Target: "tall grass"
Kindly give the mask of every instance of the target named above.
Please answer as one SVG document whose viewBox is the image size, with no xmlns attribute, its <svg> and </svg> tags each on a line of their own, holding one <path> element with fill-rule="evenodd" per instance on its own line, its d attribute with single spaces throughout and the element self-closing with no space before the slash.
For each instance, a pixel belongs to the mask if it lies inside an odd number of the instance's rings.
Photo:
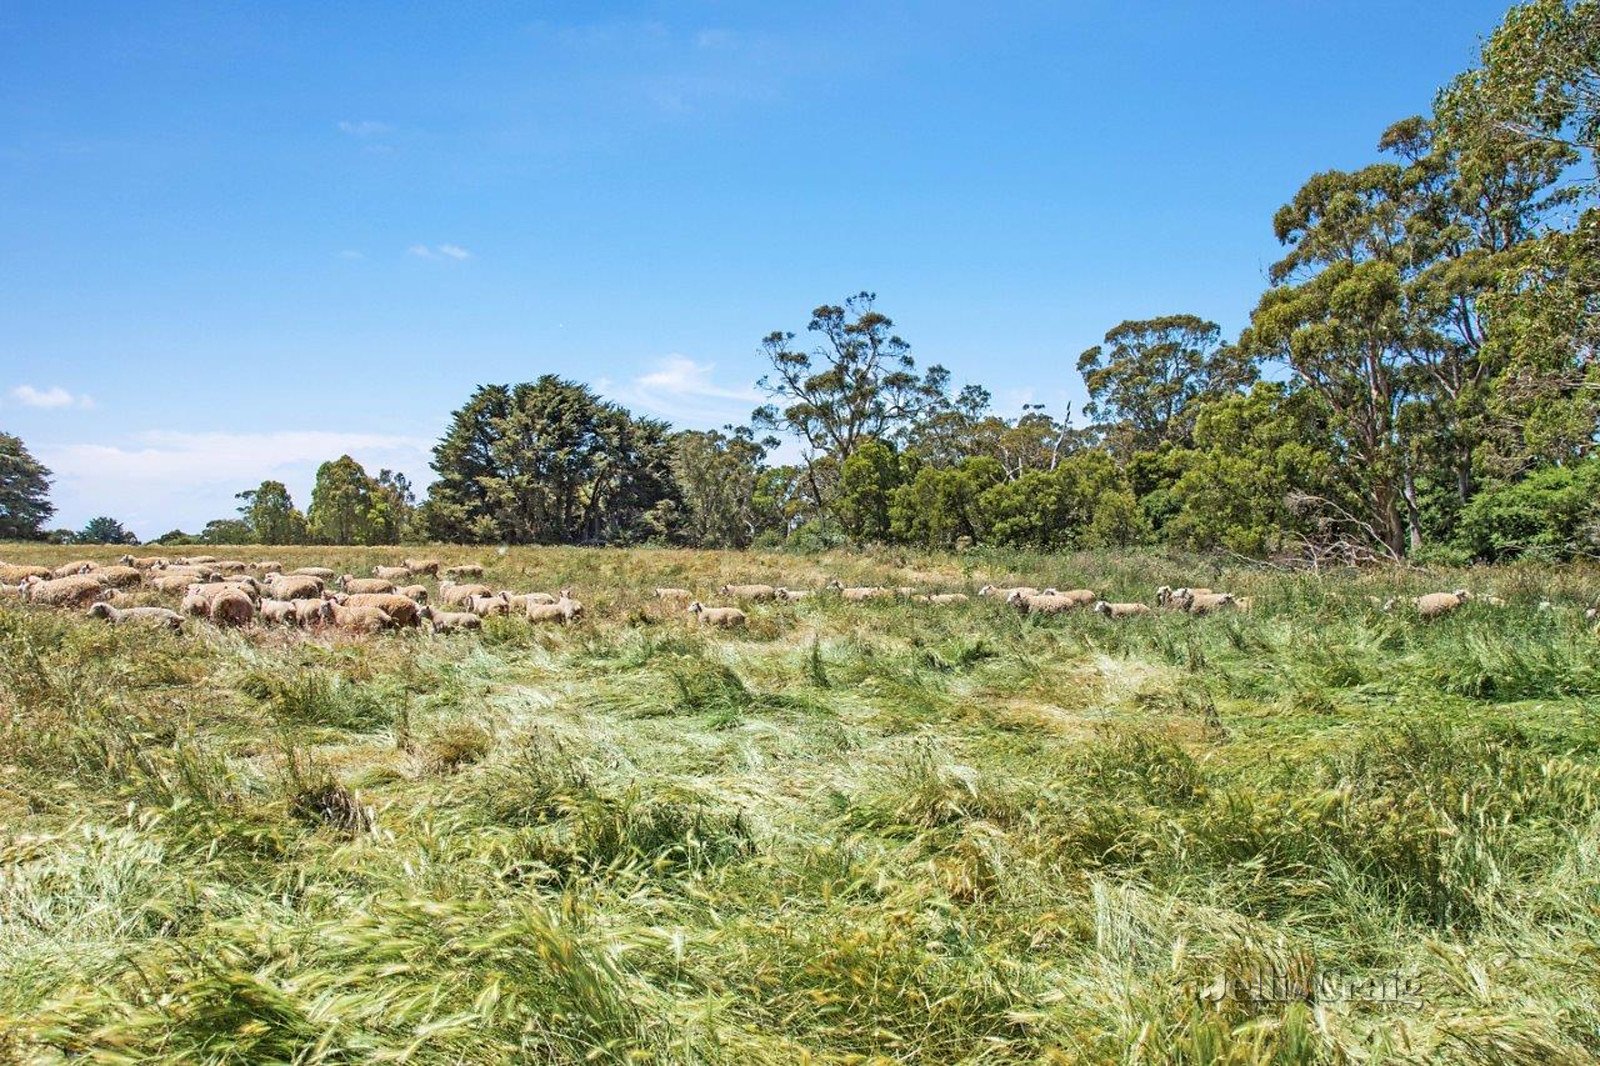
<svg viewBox="0 0 1600 1066">
<path fill-rule="evenodd" d="M 579 591 L 589 620 L 551 630 L 496 618 L 481 635 L 353 637 L 112 629 L 71 614 L 0 606 L 0 1061 L 303 1063 L 393 1062 L 1058 1063 L 1591 1062 L 1600 1050 L 1600 644 L 1581 618 L 1600 571 L 1527 565 L 1459 572 L 1293 575 L 1196 557 L 1143 554 L 723 553 L 454 548 L 437 553 L 488 565 L 491 585 Z M 1093 587 L 1109 598 L 1149 600 L 1157 584 L 1206 584 L 1256 598 L 1249 615 L 1024 618 L 1000 603 L 843 605 L 832 597 L 753 607 L 747 633 L 707 632 L 646 594 L 651 585 L 688 585 L 708 598 L 727 580 L 819 586 L 834 575 L 846 582 L 970 590 L 987 581 Z M 1430 624 L 1371 603 L 1461 585 L 1500 598 Z M 272 548 L 232 550 L 357 572 L 409 550 Z M 1352 1000 L 1327 991 L 1398 979 L 1414 992 L 1393 1003 Z M 5 546 L 8 562 L 55 558 L 50 548 Z"/>
</svg>

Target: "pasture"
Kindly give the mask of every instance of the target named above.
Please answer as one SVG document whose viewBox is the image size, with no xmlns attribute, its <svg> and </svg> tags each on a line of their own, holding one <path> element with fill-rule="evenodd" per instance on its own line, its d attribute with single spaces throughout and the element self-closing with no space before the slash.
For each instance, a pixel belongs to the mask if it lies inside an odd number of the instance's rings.
<svg viewBox="0 0 1600 1066">
<path fill-rule="evenodd" d="M 187 623 L 176 634 L 0 600 L 0 1061 L 307 1063 L 513 1061 L 711 1063 L 1368 1062 L 1577 1063 L 1600 1057 L 1600 642 L 1585 619 L 1600 570 L 1541 566 L 1309 576 L 1154 554 L 966 555 L 432 548 L 425 554 L 487 565 L 487 583 L 517 591 L 574 589 L 586 616 L 564 627 L 491 616 L 479 632 L 350 634 Z M 687 587 L 710 606 L 725 581 L 818 588 L 832 580 L 972 594 L 983 583 L 1092 588 L 1107 600 L 1152 602 L 1157 585 L 1204 585 L 1252 597 L 1250 613 L 1026 616 L 992 598 L 945 605 L 818 595 L 796 603 L 751 603 L 745 629 L 713 630 L 651 595 L 653 586 Z M 204 551 L 363 574 L 419 550 L 255 547 Z M 1381 600 L 1461 587 L 1484 599 L 1431 623 Z M 123 550 L 3 545 L 7 563 L 115 560 Z M 176 606 L 176 596 L 134 593 L 133 601 Z"/>
</svg>

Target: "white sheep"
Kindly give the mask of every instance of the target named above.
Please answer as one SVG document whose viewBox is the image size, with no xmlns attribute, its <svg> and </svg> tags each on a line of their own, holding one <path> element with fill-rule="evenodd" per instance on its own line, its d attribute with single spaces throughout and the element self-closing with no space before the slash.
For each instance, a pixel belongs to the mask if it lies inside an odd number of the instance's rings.
<svg viewBox="0 0 1600 1066">
<path fill-rule="evenodd" d="M 156 607 L 137 607 L 118 609 L 103 601 L 91 605 L 88 610 L 88 616 L 101 618 L 114 625 L 136 624 L 159 625 L 175 631 L 181 628 L 182 616 L 172 610 Z"/>
<path fill-rule="evenodd" d="M 692 594 L 689 589 L 673 587 L 658 587 L 654 589 L 655 599 L 668 601 L 692 599 Z"/>
<path fill-rule="evenodd" d="M 556 604 L 529 604 L 526 610 L 526 616 L 530 622 L 558 622 L 564 624 L 570 623 L 582 617 L 584 609 L 581 603 L 571 598 L 569 590 L 563 589 Z"/>
<path fill-rule="evenodd" d="M 1419 615 L 1423 620 L 1434 620 L 1451 612 L 1466 604 L 1472 597 L 1468 590 L 1459 589 L 1452 592 L 1426 594 L 1416 598 L 1414 602 Z"/>
<path fill-rule="evenodd" d="M 387 566 L 379 565 L 372 568 L 373 577 L 395 581 L 402 581 L 413 576 L 413 572 L 406 566 Z"/>
<path fill-rule="evenodd" d="M 262 624 L 298 625 L 300 621 L 294 601 L 281 599 L 265 598 L 261 601 L 259 612 Z"/>
<path fill-rule="evenodd" d="M 299 598 L 292 600 L 298 625 L 307 627 L 333 623 L 333 602 L 319 597 L 314 598 Z"/>
<path fill-rule="evenodd" d="M 341 628 L 359 632 L 375 633 L 394 627 L 395 623 L 388 614 L 376 607 L 360 606 L 346 606 L 330 601 L 328 606 L 333 624 Z"/>
<path fill-rule="evenodd" d="M 403 565 L 414 574 L 428 574 L 435 577 L 439 576 L 440 561 L 436 559 L 413 559 L 409 558 L 402 561 Z"/>
<path fill-rule="evenodd" d="M 439 583 L 439 600 L 441 604 L 449 606 L 464 604 L 475 595 L 492 595 L 494 591 L 489 586 L 481 584 L 458 584 L 448 579 Z"/>
<path fill-rule="evenodd" d="M 289 571 L 291 576 L 306 576 L 315 577 L 325 582 L 331 582 L 338 576 L 335 570 L 326 567 L 306 566 Z"/>
<path fill-rule="evenodd" d="M 21 596 L 26 602 L 46 606 L 73 607 L 85 607 L 94 602 L 110 598 L 111 592 L 92 574 L 81 574 L 46 580 L 32 577 L 22 582 Z"/>
<path fill-rule="evenodd" d="M 255 610 L 252 600 L 240 590 L 230 588 L 211 598 L 209 604 L 208 615 L 213 623 L 220 626 L 241 627 L 249 625 L 254 618 Z"/>
<path fill-rule="evenodd" d="M 1093 604 L 1092 610 L 1111 618 L 1119 619 L 1152 613 L 1152 608 L 1144 603 L 1132 602 L 1110 602 L 1099 600 Z"/>
<path fill-rule="evenodd" d="M 266 588 L 273 598 L 288 600 L 320 597 L 324 589 L 324 582 L 315 576 L 294 574 L 284 575 L 280 574 L 271 576 L 266 580 Z"/>
<path fill-rule="evenodd" d="M 454 612 L 436 611 L 431 608 L 426 608 L 426 619 L 434 633 L 446 633 L 467 630 L 481 629 L 483 620 L 479 615 L 469 612 Z"/>
<path fill-rule="evenodd" d="M 442 572 L 443 576 L 450 578 L 470 577 L 481 578 L 484 573 L 484 566 L 477 564 L 459 564 L 445 568 Z"/>
<path fill-rule="evenodd" d="M 375 607 L 389 615 L 398 626 L 410 628 L 419 624 L 420 608 L 414 600 L 396 593 L 357 593 L 347 595 L 340 601 L 344 606 L 357 607 Z"/>
<path fill-rule="evenodd" d="M 743 611 L 735 607 L 707 607 L 695 600 L 687 607 L 688 612 L 694 615 L 700 624 L 728 628 L 744 627 L 747 622 L 747 616 Z"/>
<path fill-rule="evenodd" d="M 719 589 L 719 594 L 742 600 L 767 601 L 776 599 L 777 591 L 775 586 L 764 584 L 725 584 Z"/>
</svg>

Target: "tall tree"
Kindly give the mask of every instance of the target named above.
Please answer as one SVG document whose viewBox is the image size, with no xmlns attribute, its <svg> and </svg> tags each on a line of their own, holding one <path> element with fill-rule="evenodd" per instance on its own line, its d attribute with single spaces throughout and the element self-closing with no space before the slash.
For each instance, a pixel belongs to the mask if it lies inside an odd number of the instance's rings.
<svg viewBox="0 0 1600 1066">
<path fill-rule="evenodd" d="M 893 332 L 894 321 L 875 309 L 876 295 L 862 291 L 841 304 L 816 307 L 807 328 L 820 342 L 810 352 L 794 347 L 795 334 L 776 330 L 765 338 L 761 345 L 772 370 L 757 382 L 772 402 L 756 410 L 752 419 L 758 428 L 786 430 L 800 440 L 810 474 L 808 488 L 819 509 L 831 502 L 830 486 L 816 469 L 816 459 L 826 456 L 837 470 L 868 439 L 891 439 L 911 423 L 938 394 L 946 375 L 942 368 L 929 368 L 930 379 L 918 378 L 908 343 Z"/>
<path fill-rule="evenodd" d="M 340 545 L 362 545 L 374 543 L 372 515 L 374 500 L 374 483 L 361 464 L 348 455 L 343 455 L 339 459 L 323 463 L 317 471 L 307 518 L 310 534 L 317 543 Z"/>
<path fill-rule="evenodd" d="M 308 533 L 306 519 L 294 505 L 288 489 L 282 482 L 267 479 L 256 488 L 235 495 L 241 502 L 238 512 L 250 529 L 255 543 L 276 545 L 292 545 L 305 543 Z"/>
<path fill-rule="evenodd" d="M 51 472 L 33 457 L 20 438 L 0 431 L 0 539 L 33 540 L 42 537 L 44 525 L 56 511 L 48 499 Z"/>
<path fill-rule="evenodd" d="M 726 431 L 685 431 L 672 438 L 671 471 L 682 501 L 681 535 L 691 544 L 701 547 L 736 548 L 748 546 L 769 519 L 761 513 L 759 501 L 763 464 L 771 440 L 757 440 L 749 427 L 730 428 Z"/>
<path fill-rule="evenodd" d="M 531 384 L 482 386 L 453 417 L 449 430 L 434 451 L 433 468 L 440 474 L 423 509 L 427 529 L 436 538 L 471 542 L 564 543 L 626 539 L 634 535 L 638 521 L 672 493 L 666 423 L 636 418 L 616 405 L 603 402 L 585 386 L 547 374 Z"/>
<path fill-rule="evenodd" d="M 1125 321 L 1107 332 L 1103 343 L 1080 354 L 1077 365 L 1092 400 L 1083 413 L 1106 428 L 1110 444 L 1125 455 L 1154 449 L 1164 442 L 1187 445 L 1191 439 L 1197 402 L 1232 393 L 1254 381 L 1256 370 L 1247 355 L 1221 342 L 1219 326 L 1188 313 L 1143 320 Z"/>
<path fill-rule="evenodd" d="M 120 521 L 108 516 L 100 516 L 90 520 L 85 527 L 73 536 L 74 543 L 86 545 L 135 545 L 139 543 L 138 537 L 126 529 Z"/>
</svg>

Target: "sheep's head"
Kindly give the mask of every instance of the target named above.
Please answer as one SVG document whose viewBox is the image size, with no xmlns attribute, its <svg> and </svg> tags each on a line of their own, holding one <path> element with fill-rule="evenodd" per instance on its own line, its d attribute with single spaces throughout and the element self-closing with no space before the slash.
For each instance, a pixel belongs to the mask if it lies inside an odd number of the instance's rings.
<svg viewBox="0 0 1600 1066">
<path fill-rule="evenodd" d="M 685 610 L 689 613 L 698 615 L 704 611 L 703 604 L 699 601 L 692 601 Z"/>
<path fill-rule="evenodd" d="M 91 617 L 111 619 L 113 609 L 108 603 L 102 602 L 95 602 L 89 609 L 88 613 Z"/>
<path fill-rule="evenodd" d="M 1453 596 L 1462 602 L 1466 602 L 1472 599 L 1472 594 L 1469 590 L 1463 589 L 1457 589 L 1452 592 Z"/>
<path fill-rule="evenodd" d="M 833 590 L 842 590 L 844 587 L 842 582 L 839 578 L 834 578 L 829 580 L 824 587 Z"/>
<path fill-rule="evenodd" d="M 1091 610 L 1106 615 L 1112 614 L 1112 608 L 1110 604 L 1102 600 L 1098 600 L 1093 603 Z"/>
</svg>

